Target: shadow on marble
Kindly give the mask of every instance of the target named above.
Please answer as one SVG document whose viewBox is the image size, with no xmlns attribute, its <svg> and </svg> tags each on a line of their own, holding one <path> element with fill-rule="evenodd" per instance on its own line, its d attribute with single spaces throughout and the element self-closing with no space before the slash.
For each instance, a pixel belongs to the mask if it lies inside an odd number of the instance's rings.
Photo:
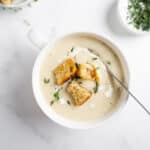
<svg viewBox="0 0 150 150">
<path fill-rule="evenodd" d="M 117 8 L 117 1 L 115 0 L 110 6 L 106 15 L 106 25 L 107 25 L 109 30 L 114 34 L 118 36 L 125 36 L 127 37 L 132 36 L 136 36 L 130 32 L 125 28 L 121 22 L 121 21 L 118 15 Z"/>
</svg>

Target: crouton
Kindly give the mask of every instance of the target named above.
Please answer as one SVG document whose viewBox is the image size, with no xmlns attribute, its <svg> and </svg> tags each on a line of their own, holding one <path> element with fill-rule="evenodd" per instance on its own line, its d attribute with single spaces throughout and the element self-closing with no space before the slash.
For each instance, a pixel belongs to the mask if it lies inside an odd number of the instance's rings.
<svg viewBox="0 0 150 150">
<path fill-rule="evenodd" d="M 7 5 L 12 3 L 12 0 L 0 0 L 0 1 L 2 4 L 6 4 Z"/>
<path fill-rule="evenodd" d="M 87 64 L 78 64 L 77 76 L 83 79 L 89 80 L 93 80 L 99 82 L 99 78 L 96 71 L 96 68 L 91 64 L 85 63 Z"/>
<path fill-rule="evenodd" d="M 71 95 L 73 103 L 77 106 L 81 105 L 87 101 L 92 95 L 92 92 L 89 91 L 85 88 L 80 86 L 78 82 L 73 80 L 74 81 L 70 81 L 72 82 L 68 85 L 67 90 L 67 92 Z"/>
<path fill-rule="evenodd" d="M 66 60 L 61 64 L 55 68 L 54 73 L 56 79 L 56 83 L 59 85 L 63 84 L 64 82 L 68 80 L 75 75 L 77 70 L 75 62 L 70 58 Z"/>
</svg>

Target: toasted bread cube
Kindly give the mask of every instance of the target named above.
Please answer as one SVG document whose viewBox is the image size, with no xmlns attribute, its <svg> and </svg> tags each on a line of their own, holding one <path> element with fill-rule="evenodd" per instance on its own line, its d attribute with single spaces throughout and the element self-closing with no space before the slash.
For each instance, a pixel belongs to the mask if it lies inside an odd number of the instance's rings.
<svg viewBox="0 0 150 150">
<path fill-rule="evenodd" d="M 80 86 L 78 82 L 77 81 L 73 81 L 68 85 L 67 90 L 67 92 L 71 95 L 73 103 L 78 106 L 81 105 L 87 101 L 92 95 L 92 93 L 85 88 Z"/>
<path fill-rule="evenodd" d="M 77 76 L 83 79 L 89 80 L 93 80 L 99 82 L 99 78 L 96 71 L 96 68 L 91 64 L 85 63 L 87 64 L 80 64 L 78 65 Z"/>
<path fill-rule="evenodd" d="M 64 82 L 68 80 L 73 76 L 75 75 L 77 70 L 75 62 L 70 58 L 66 60 L 64 61 L 66 62 L 64 62 L 55 68 L 54 73 L 56 80 L 57 84 L 60 85 L 64 83 Z"/>
<path fill-rule="evenodd" d="M 7 5 L 12 3 L 12 0 L 0 0 L 0 1 L 2 4 L 6 4 Z"/>
</svg>

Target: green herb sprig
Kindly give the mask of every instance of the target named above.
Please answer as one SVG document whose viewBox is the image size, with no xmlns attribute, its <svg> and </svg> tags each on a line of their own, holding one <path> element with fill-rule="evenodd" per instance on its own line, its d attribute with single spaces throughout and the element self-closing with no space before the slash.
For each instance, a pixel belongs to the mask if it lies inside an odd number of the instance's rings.
<svg viewBox="0 0 150 150">
<path fill-rule="evenodd" d="M 67 104 L 70 105 L 71 105 L 71 103 L 68 99 L 67 101 Z"/>
<path fill-rule="evenodd" d="M 53 93 L 53 98 L 54 98 L 50 103 L 50 105 L 53 105 L 54 103 L 59 101 L 60 99 L 60 90 L 63 88 L 60 88 Z"/>
<path fill-rule="evenodd" d="M 74 51 L 74 47 L 72 47 L 70 51 L 73 52 Z"/>
<path fill-rule="evenodd" d="M 57 102 L 60 98 L 59 93 L 59 91 L 56 91 L 53 95 L 53 96 Z"/>
<path fill-rule="evenodd" d="M 53 96 L 55 101 L 59 101 L 60 97 L 60 92 L 62 89 L 63 88 L 58 88 L 60 89 L 56 90 L 56 92 L 54 92 Z"/>
<path fill-rule="evenodd" d="M 97 57 L 93 57 L 92 60 L 97 60 L 98 58 Z"/>
<path fill-rule="evenodd" d="M 95 87 L 93 88 L 93 92 L 96 93 L 98 92 L 99 84 L 97 81 L 95 84 Z"/>
<path fill-rule="evenodd" d="M 46 84 L 48 84 L 50 81 L 50 79 L 48 78 L 44 78 L 43 82 Z"/>
</svg>

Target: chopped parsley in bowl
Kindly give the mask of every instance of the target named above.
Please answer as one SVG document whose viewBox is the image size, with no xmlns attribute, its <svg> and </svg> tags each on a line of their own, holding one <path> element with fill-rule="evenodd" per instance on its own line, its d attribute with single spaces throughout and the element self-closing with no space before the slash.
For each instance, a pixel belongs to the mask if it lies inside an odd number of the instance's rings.
<svg viewBox="0 0 150 150">
<path fill-rule="evenodd" d="M 150 31 L 150 0 L 130 0 L 128 4 L 128 13 L 127 18 L 129 22 L 128 22 L 129 24 L 134 25 L 132 26 L 139 30 L 146 31 Z"/>
<path fill-rule="evenodd" d="M 135 34 L 149 34 L 150 32 L 150 0 L 119 0 L 118 3 L 118 15 L 123 26 L 129 31 Z"/>
</svg>

